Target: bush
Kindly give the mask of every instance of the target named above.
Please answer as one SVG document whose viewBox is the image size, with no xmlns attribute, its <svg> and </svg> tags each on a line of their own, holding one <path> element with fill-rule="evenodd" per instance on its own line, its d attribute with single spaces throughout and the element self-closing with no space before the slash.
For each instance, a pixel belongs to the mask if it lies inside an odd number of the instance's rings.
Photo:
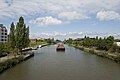
<svg viewBox="0 0 120 80">
<path fill-rule="evenodd" d="M 83 47 L 79 47 L 80 50 L 84 51 L 84 48 Z"/>
<path fill-rule="evenodd" d="M 21 57 L 18 57 L 18 60 L 21 61 L 19 62 L 24 61 L 24 57 L 23 56 L 19 56 Z"/>
<path fill-rule="evenodd" d="M 4 68 L 4 63 L 0 63 L 0 73 L 3 72 Z"/>
<path fill-rule="evenodd" d="M 94 54 L 95 53 L 93 49 L 89 50 L 90 53 Z"/>
<path fill-rule="evenodd" d="M 120 63 L 120 55 L 114 59 L 115 61 Z"/>
</svg>

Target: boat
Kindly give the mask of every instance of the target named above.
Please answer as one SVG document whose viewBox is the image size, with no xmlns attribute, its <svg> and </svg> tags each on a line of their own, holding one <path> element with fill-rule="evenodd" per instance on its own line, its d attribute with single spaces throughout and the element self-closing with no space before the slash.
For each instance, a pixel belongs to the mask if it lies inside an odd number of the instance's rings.
<svg viewBox="0 0 120 80">
<path fill-rule="evenodd" d="M 42 45 L 37 46 L 40 48 L 42 48 Z"/>
<path fill-rule="evenodd" d="M 65 48 L 63 44 L 58 44 L 57 48 L 55 49 L 58 51 L 65 51 Z"/>
<path fill-rule="evenodd" d="M 33 49 L 31 50 L 37 50 L 39 48 L 36 46 L 31 48 Z"/>
</svg>

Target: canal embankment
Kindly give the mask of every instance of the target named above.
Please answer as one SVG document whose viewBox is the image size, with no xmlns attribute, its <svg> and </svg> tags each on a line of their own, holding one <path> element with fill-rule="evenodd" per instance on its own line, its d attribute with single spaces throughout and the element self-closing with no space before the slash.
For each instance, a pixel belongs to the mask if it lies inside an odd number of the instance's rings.
<svg viewBox="0 0 120 80">
<path fill-rule="evenodd" d="M 120 63 L 120 54 L 118 53 L 112 53 L 107 51 L 101 50 L 97 50 L 94 48 L 89 48 L 81 46 L 71 45 L 69 45 L 79 49 L 88 53 L 94 54 L 101 57 L 107 58 L 114 61 L 118 63 Z"/>
<path fill-rule="evenodd" d="M 49 44 L 41 44 L 43 45 L 38 45 L 33 47 L 29 47 L 25 48 L 20 51 L 21 54 L 19 55 L 12 54 L 2 57 L 0 57 L 0 73 L 1 73 L 10 68 L 15 66 L 20 63 L 34 56 L 34 52 L 31 50 L 36 50 L 43 47 L 51 45 Z"/>
<path fill-rule="evenodd" d="M 12 54 L 8 56 L 1 57 L 0 60 L 0 73 L 1 73 L 10 68 L 15 66 L 20 63 L 34 56 L 34 52 L 30 51 L 24 51 L 24 53 L 23 51 L 21 55 L 16 55 Z"/>
</svg>

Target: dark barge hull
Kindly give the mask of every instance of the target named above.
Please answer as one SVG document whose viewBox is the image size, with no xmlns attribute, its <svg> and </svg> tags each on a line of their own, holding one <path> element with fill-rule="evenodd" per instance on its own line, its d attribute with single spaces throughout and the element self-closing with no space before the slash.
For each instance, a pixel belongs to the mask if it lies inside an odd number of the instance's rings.
<svg viewBox="0 0 120 80">
<path fill-rule="evenodd" d="M 65 51 L 65 48 L 58 48 L 55 50 L 60 51 Z"/>
</svg>

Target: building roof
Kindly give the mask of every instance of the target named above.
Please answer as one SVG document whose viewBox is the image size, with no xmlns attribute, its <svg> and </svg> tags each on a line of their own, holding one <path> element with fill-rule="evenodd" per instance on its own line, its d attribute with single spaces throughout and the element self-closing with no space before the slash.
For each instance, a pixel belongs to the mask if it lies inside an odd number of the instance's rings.
<svg viewBox="0 0 120 80">
<path fill-rule="evenodd" d="M 3 28 L 1 29 L 6 29 L 5 25 L 4 27 L 3 24 L 0 24 L 0 29 Z"/>
<path fill-rule="evenodd" d="M 0 24 L 0 27 L 3 27 L 3 24 Z"/>
</svg>

